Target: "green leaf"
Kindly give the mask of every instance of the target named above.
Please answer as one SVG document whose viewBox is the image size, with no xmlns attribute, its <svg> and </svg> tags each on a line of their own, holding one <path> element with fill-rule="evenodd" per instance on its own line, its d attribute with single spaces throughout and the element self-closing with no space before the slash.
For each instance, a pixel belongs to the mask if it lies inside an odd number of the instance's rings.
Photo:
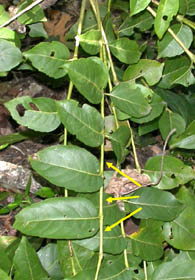
<svg viewBox="0 0 195 280">
<path fill-rule="evenodd" d="M 154 94 L 152 98 L 152 103 L 151 101 L 150 105 L 152 108 L 151 112 L 146 116 L 144 117 L 138 118 L 132 117 L 130 118 L 132 121 L 140 124 L 149 122 L 153 120 L 159 116 L 162 112 L 164 108 L 165 104 L 165 103 L 161 98 L 161 97 L 156 94 Z"/>
<path fill-rule="evenodd" d="M 1 269 L 0 270 L 0 280 L 11 280 L 11 279 L 6 272 Z"/>
<path fill-rule="evenodd" d="M 61 120 L 65 127 L 71 134 L 76 135 L 77 139 L 78 139 L 85 144 L 89 146 L 94 147 L 100 146 L 104 142 L 104 138 L 102 133 L 104 128 L 104 122 L 99 112 L 94 108 L 86 104 L 84 104 L 81 109 L 78 106 L 78 102 L 73 100 L 67 100 L 65 101 L 61 101 L 57 102 L 58 112 Z"/>
<path fill-rule="evenodd" d="M 37 98 L 32 98 L 28 96 L 22 96 L 24 97 L 19 97 L 11 100 L 5 103 L 6 108 L 10 111 L 12 117 L 15 121 L 21 125 L 26 126 L 31 129 L 36 130 L 34 131 L 49 132 L 55 130 L 60 124 L 60 120 L 58 116 L 57 111 L 56 105 L 54 100 L 50 98 L 41 97 Z M 19 111 L 20 109 L 20 113 L 19 115 Z M 22 111 L 24 111 L 24 115 L 23 113 Z"/>
<path fill-rule="evenodd" d="M 19 22 L 26 25 L 34 23 L 41 21 L 43 21 L 45 18 L 44 13 L 40 6 L 38 5 L 37 5 L 31 9 L 23 14 L 18 19 Z M 18 12 L 22 11 L 24 9 L 32 3 L 34 2 L 32 0 L 28 0 L 26 1 L 21 3 L 21 5 L 19 7 Z"/>
<path fill-rule="evenodd" d="M 157 61 L 146 59 L 141 59 L 137 64 L 131 65 L 126 69 L 124 73 L 123 78 L 124 81 L 129 80 L 135 80 L 141 77 L 144 77 L 147 83 L 151 86 L 155 85 L 154 84 L 158 83 L 161 78 L 164 65 L 163 63 L 160 63 Z"/>
<path fill-rule="evenodd" d="M 74 273 L 77 274 L 87 268 L 90 260 L 93 256 L 94 252 L 88 249 L 77 244 L 77 243 L 73 241 L 72 240 L 71 245 L 69 241 L 59 240 L 57 242 L 57 246 L 58 260 L 62 269 L 64 277 L 72 277 L 73 267 L 74 265 Z M 71 246 L 72 250 L 72 257 L 70 254 L 70 246 Z M 87 239 L 83 239 L 80 241 L 84 240 L 88 240 L 88 238 Z M 62 278 L 58 279 L 61 280 Z"/>
<path fill-rule="evenodd" d="M 169 223 L 165 223 L 163 229 L 163 234 L 166 241 L 172 246 L 178 249 L 185 250 L 195 250 L 195 228 L 193 222 L 195 218 L 195 209 L 190 207 L 187 207 L 175 220 Z"/>
<path fill-rule="evenodd" d="M 130 40 L 127 38 L 120 38 L 116 40 L 109 43 L 110 49 L 113 55 L 120 61 L 127 64 L 132 64 L 138 62 L 139 59 L 141 55 L 138 44 L 137 45 L 136 41 Z"/>
<path fill-rule="evenodd" d="M 135 84 L 131 82 L 127 81 L 129 82 L 124 82 L 120 83 L 115 87 L 114 88 L 110 95 L 112 101 L 117 108 L 130 116 L 137 117 L 137 118 L 142 117 L 149 114 L 151 110 L 151 107 L 147 102 L 144 96 L 145 95 L 151 95 L 151 91 L 147 88 L 141 85 Z"/>
<path fill-rule="evenodd" d="M 34 249 L 31 245 L 27 239 L 27 237 L 23 236 L 19 245 L 15 253 L 14 260 L 14 265 L 16 272 L 14 279 L 17 280 L 33 280 L 48 279 L 47 275 L 43 268 L 42 267 L 37 255 Z"/>
<path fill-rule="evenodd" d="M 43 187 L 41 188 L 37 191 L 36 191 L 35 195 L 38 196 L 42 197 L 43 198 L 50 198 L 55 196 L 55 194 L 53 190 L 51 188 L 47 187 Z"/>
<path fill-rule="evenodd" d="M 85 52 L 86 52 L 92 55 L 95 55 L 99 53 L 100 47 L 101 34 L 99 30 L 96 30 L 92 29 L 83 34 L 79 35 L 78 39 L 79 39 L 80 44 Z"/>
<path fill-rule="evenodd" d="M 100 271 L 99 278 L 102 279 L 106 279 L 109 274 L 109 276 L 110 280 L 133 280 L 132 273 L 132 271 L 126 268 L 125 267 L 124 259 L 124 255 L 122 254 L 114 256 L 115 255 L 108 255 L 104 257 Z"/>
<path fill-rule="evenodd" d="M 22 55 L 20 51 L 17 47 L 13 46 L 13 44 L 4 39 L 0 39 L 0 54 L 1 52 L 0 61 L 0 72 L 10 71 L 11 69 L 15 67 L 22 62 Z"/>
<path fill-rule="evenodd" d="M 182 57 L 178 57 L 170 59 L 165 62 L 165 65 L 163 74 L 162 79 L 158 85 L 159 87 L 167 89 L 171 88 L 174 85 L 180 84 L 186 87 L 187 87 L 195 82 L 195 79 L 191 72 L 192 67 L 193 67 L 190 61 L 187 57 L 181 56 Z"/>
<path fill-rule="evenodd" d="M 184 203 L 185 205 L 185 206 L 193 208 L 195 211 L 195 197 L 192 191 L 190 190 L 192 189 L 185 186 L 181 186 L 178 191 L 176 195 L 178 199 Z"/>
<path fill-rule="evenodd" d="M 34 38 L 38 37 L 42 37 L 46 39 L 48 38 L 48 35 L 44 28 L 42 23 L 36 23 L 29 25 L 30 30 L 29 35 L 29 36 L 33 38 L 36 37 Z"/>
<path fill-rule="evenodd" d="M 151 0 L 131 0 L 130 2 L 130 6 L 131 16 L 132 16 L 140 12 L 141 11 L 142 11 L 150 4 Z"/>
<path fill-rule="evenodd" d="M 154 120 L 147 123 L 145 123 L 141 125 L 139 125 L 138 130 L 139 137 L 140 136 L 141 136 L 153 131 L 157 130 L 159 128 L 158 123 L 158 119 L 159 118 L 155 119 Z"/>
<path fill-rule="evenodd" d="M 67 74 L 67 70 L 66 69 L 62 67 L 69 58 L 70 54 L 68 49 L 65 45 L 61 43 L 56 41 L 51 41 L 53 42 L 43 42 L 36 45 L 36 46 L 29 50 L 23 53 L 24 56 L 31 61 L 32 65 L 39 70 L 39 71 L 44 73 L 50 77 L 57 79 L 62 77 L 66 75 Z"/>
<path fill-rule="evenodd" d="M 169 27 L 169 25 L 173 18 L 177 13 L 179 8 L 179 0 L 160 0 L 160 3 L 158 7 L 156 17 L 154 23 L 154 28 L 156 33 L 159 38 L 160 39 L 161 39 L 166 31 Z"/>
<path fill-rule="evenodd" d="M 38 160 L 29 159 L 34 170 L 39 174 L 55 185 L 69 189 L 79 192 L 93 192 L 99 190 L 99 189 L 103 183 L 102 177 L 98 174 L 99 170 L 99 163 L 95 156 L 86 150 L 82 148 L 75 146 L 70 145 L 66 146 L 56 145 L 58 146 L 52 146 L 41 151 L 37 153 Z"/>
<path fill-rule="evenodd" d="M 180 160 L 174 157 L 170 156 L 166 156 L 164 157 L 164 161 L 163 176 L 161 181 L 157 186 L 158 188 L 163 189 L 172 189 L 177 187 L 181 184 L 185 184 L 191 180 L 195 178 L 195 175 L 192 168 L 191 167 L 186 165 Z M 152 182 L 156 182 L 158 179 L 160 175 L 161 163 L 161 156 L 156 156 L 149 159 L 144 167 L 144 172 L 149 175 L 152 181 Z"/>
<path fill-rule="evenodd" d="M 179 1 L 180 7 L 179 12 L 182 14 L 186 15 L 190 15 L 191 16 L 195 15 L 195 4 L 194 0 L 184 0 L 186 1 L 181 0 Z"/>
<path fill-rule="evenodd" d="M 114 40 L 115 40 L 115 34 L 113 28 L 113 23 L 112 14 L 110 11 L 105 17 L 103 21 L 103 26 L 108 42 L 110 42 Z"/>
<path fill-rule="evenodd" d="M 162 242 L 163 242 L 162 231 L 161 227 L 162 223 L 157 221 L 149 220 L 145 220 L 147 221 L 143 227 L 142 225 L 139 231 L 132 234 L 130 236 L 132 243 L 132 247 L 133 253 L 137 256 L 141 257 L 144 260 L 150 261 L 158 259 L 163 255 L 163 251 Z"/>
<path fill-rule="evenodd" d="M 156 88 L 155 91 L 158 95 L 160 95 L 163 100 L 166 101 L 167 104 L 170 109 L 175 113 L 179 114 L 184 119 L 186 123 L 190 123 L 189 122 L 191 115 L 192 110 L 190 110 L 188 101 L 186 99 L 184 94 L 178 94 L 172 91 L 168 90 L 160 89 L 161 88 Z"/>
<path fill-rule="evenodd" d="M 9 21 L 10 16 L 8 12 L 6 12 L 4 6 L 2 5 L 0 5 L 0 25 L 1 25 L 7 21 L 8 19 Z"/>
<path fill-rule="evenodd" d="M 103 237 L 103 241 L 104 247 L 103 249 L 104 253 L 113 254 L 118 254 L 122 253 L 127 246 L 127 239 L 125 239 L 122 235 L 120 227 L 116 227 L 109 231 L 105 231 Z M 90 238 L 82 240 L 74 241 L 73 242 L 79 245 L 92 250 L 98 251 L 99 249 L 100 239 L 99 241 L 100 237 L 99 231 L 96 235 Z"/>
<path fill-rule="evenodd" d="M 0 38 L 5 40 L 11 43 L 16 47 L 20 48 L 21 46 L 21 45 L 19 37 L 15 31 L 11 30 L 8 28 L 1 28 L 0 31 Z"/>
<path fill-rule="evenodd" d="M 121 126 L 109 137 L 112 143 L 112 147 L 115 154 L 116 155 L 118 164 L 120 164 L 125 160 L 126 156 L 129 152 L 126 148 L 127 145 L 129 141 L 130 137 L 130 129 L 126 126 Z"/>
<path fill-rule="evenodd" d="M 101 101 L 103 94 L 103 89 L 106 87 L 108 79 L 108 74 L 105 66 L 101 60 L 99 58 L 95 57 L 92 57 L 88 58 L 82 58 L 78 60 L 72 61 L 68 66 L 68 73 L 70 77 L 71 80 L 81 94 L 89 101 L 94 104 L 99 104 Z"/>
<path fill-rule="evenodd" d="M 164 140 L 165 140 L 168 134 L 172 129 L 176 128 L 176 133 L 170 138 L 173 139 L 177 136 L 175 135 L 179 135 L 185 131 L 186 123 L 184 119 L 178 114 L 167 110 L 168 111 L 164 111 L 159 121 L 159 128 L 162 136 Z"/>
<path fill-rule="evenodd" d="M 132 17 L 131 15 L 127 16 L 120 26 L 118 31 L 119 37 L 126 36 L 131 36 L 134 32 L 134 28 L 136 28 L 143 32 L 151 28 L 151 27 L 153 23 L 153 18 L 149 12 L 145 11 L 143 13 L 136 15 Z"/>
<path fill-rule="evenodd" d="M 171 262 L 167 262 L 160 265 L 156 268 L 152 276 L 152 280 L 160 280 L 164 279 L 169 280 L 177 279 L 188 280 L 194 280 L 195 278 L 195 261 L 190 260 L 182 262 L 181 261 L 175 262 L 174 260 Z"/>
<path fill-rule="evenodd" d="M 158 58 L 167 57 L 174 57 L 183 53 L 184 53 L 184 51 L 182 47 L 178 44 L 169 32 L 167 32 L 161 41 L 158 41 Z M 189 48 L 193 40 L 193 34 L 191 28 L 183 24 L 176 24 L 172 26 L 171 27 L 171 28 L 180 41 L 182 42 L 187 49 Z"/>
<path fill-rule="evenodd" d="M 88 200 L 84 198 L 61 197 L 55 198 L 47 199 L 41 202 L 35 203 L 30 206 L 25 208 L 16 215 L 15 218 L 14 228 L 15 228 L 23 233 L 28 235 L 37 236 L 45 238 L 64 239 L 80 239 L 92 236 L 96 233 L 99 227 L 98 216 L 97 210 L 92 203 Z"/>
<path fill-rule="evenodd" d="M 59 280 L 63 279 L 63 274 L 58 260 L 58 256 L 57 245 L 53 243 L 50 243 L 40 249 L 37 254 L 41 263 L 41 264 L 50 277 L 55 280 Z"/>
<path fill-rule="evenodd" d="M 179 135 L 179 137 L 175 138 L 171 145 L 171 148 L 176 148 L 191 149 L 195 149 L 195 121 L 194 121 L 190 123 L 190 124 L 187 128 L 183 134 Z"/>
<path fill-rule="evenodd" d="M 107 134 L 112 132 L 116 130 L 116 125 L 115 120 L 113 115 L 107 115 L 109 116 L 105 116 L 104 120 L 105 126 L 105 133 L 107 133 Z"/>
<path fill-rule="evenodd" d="M 131 212 L 139 208 L 140 207 L 142 207 L 142 210 L 138 212 L 135 216 L 136 218 L 145 219 L 151 218 L 154 219 L 164 221 L 170 221 L 177 217 L 179 214 L 183 209 L 183 204 L 174 197 L 171 193 L 164 191 L 151 187 L 147 188 L 145 187 L 141 187 L 134 193 L 139 196 L 139 198 L 128 200 L 125 206 L 126 211 L 131 211 Z"/>
<path fill-rule="evenodd" d="M 43 134 L 40 133 L 40 134 L 36 132 L 32 131 L 25 131 L 27 132 L 14 133 L 7 135 L 0 136 L 0 145 L 6 144 L 6 143 L 11 144 L 18 143 L 16 142 L 21 142 L 23 140 L 35 138 L 39 137 Z"/>
<path fill-rule="evenodd" d="M 0 269 L 4 270 L 5 272 L 9 273 L 11 266 L 11 262 L 9 258 L 3 249 L 0 247 Z"/>
</svg>

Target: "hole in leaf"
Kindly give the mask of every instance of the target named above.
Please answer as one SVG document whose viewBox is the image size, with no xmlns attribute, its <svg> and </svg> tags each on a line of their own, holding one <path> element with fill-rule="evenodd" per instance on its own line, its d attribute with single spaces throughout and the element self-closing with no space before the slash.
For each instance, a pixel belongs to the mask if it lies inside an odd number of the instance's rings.
<svg viewBox="0 0 195 280">
<path fill-rule="evenodd" d="M 136 268 L 134 271 L 135 274 L 138 274 L 139 272 Z"/>
<path fill-rule="evenodd" d="M 166 21 L 168 18 L 167 14 L 166 16 L 165 14 L 163 17 L 163 21 L 164 19 Z"/>
<path fill-rule="evenodd" d="M 175 179 L 175 175 L 173 173 L 171 176 L 172 179 Z"/>
<path fill-rule="evenodd" d="M 55 53 L 53 50 L 50 54 L 50 57 L 54 57 Z"/>
<path fill-rule="evenodd" d="M 26 110 L 22 104 L 17 104 L 16 109 L 18 113 L 21 117 L 23 117 L 25 113 L 25 109 Z"/>
<path fill-rule="evenodd" d="M 30 104 L 29 102 L 30 107 L 34 110 L 36 111 L 40 111 L 39 110 L 35 104 L 31 102 Z"/>
<path fill-rule="evenodd" d="M 109 260 L 107 263 L 111 265 L 113 263 L 112 260 Z"/>
<path fill-rule="evenodd" d="M 169 236 L 169 239 L 173 239 L 173 236 L 172 227 L 170 227 L 169 232 L 170 230 L 169 234 L 168 238 Z"/>
<path fill-rule="evenodd" d="M 94 231 L 96 229 L 93 228 L 91 229 L 89 229 L 88 232 L 90 232 L 90 233 Z"/>
</svg>

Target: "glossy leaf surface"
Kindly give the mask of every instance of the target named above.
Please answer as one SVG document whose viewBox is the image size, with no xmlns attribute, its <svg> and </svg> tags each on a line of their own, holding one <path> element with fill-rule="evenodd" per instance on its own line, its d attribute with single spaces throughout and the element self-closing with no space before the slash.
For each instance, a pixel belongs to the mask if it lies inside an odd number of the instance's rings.
<svg viewBox="0 0 195 280">
<path fill-rule="evenodd" d="M 115 57 L 117 57 L 119 61 L 120 61 L 127 64 L 134 63 L 136 63 L 139 59 L 141 55 L 140 51 L 139 50 L 138 44 L 134 41 L 127 38 L 121 38 L 114 41 L 113 41 L 109 44 L 111 51 Z"/>
<path fill-rule="evenodd" d="M 149 114 L 151 110 L 151 106 L 147 103 L 145 97 L 144 99 L 144 94 L 149 95 L 151 94 L 150 90 L 145 87 L 144 86 L 128 82 L 123 82 L 116 86 L 113 90 L 110 95 L 112 101 L 116 107 L 125 113 L 131 116 L 139 118 Z"/>
<path fill-rule="evenodd" d="M 49 279 L 49 278 L 41 265 L 41 264 L 35 250 L 34 249 L 31 245 L 28 240 L 25 236 L 23 236 L 19 245 L 19 246 L 16 251 L 14 258 L 14 266 L 16 270 L 16 275 L 15 279 L 18 280 L 20 279 L 25 280 L 32 280 Z"/>
<path fill-rule="evenodd" d="M 194 280 L 195 278 L 195 261 L 190 260 L 182 262 L 180 261 L 176 262 L 172 261 L 173 262 L 167 262 L 160 265 L 156 268 L 152 277 L 152 280 L 156 280 L 167 279 L 165 280 L 180 279 L 187 280 L 189 279 Z"/>
<path fill-rule="evenodd" d="M 185 51 L 181 47 L 175 40 L 168 31 L 160 42 L 159 40 L 158 43 L 158 58 L 165 57 L 174 57 L 183 53 Z M 180 41 L 182 42 L 187 49 L 189 48 L 193 40 L 193 35 L 192 31 L 188 26 L 179 24 L 176 24 L 171 27 L 171 28 Z"/>
<path fill-rule="evenodd" d="M 104 122 L 99 112 L 94 108 L 85 103 L 80 109 L 77 102 L 73 100 L 67 100 L 65 101 L 61 101 L 57 103 L 58 111 L 61 120 L 64 125 L 68 130 L 72 134 L 76 135 L 77 139 L 78 139 L 85 144 L 92 147 L 100 146 L 103 142 L 103 134 L 102 132 L 104 128 Z"/>
<path fill-rule="evenodd" d="M 101 102 L 102 97 L 103 93 L 103 89 L 106 87 L 108 78 L 108 74 L 106 68 L 103 63 L 99 58 L 95 57 L 90 57 L 92 58 L 82 58 L 78 60 L 71 62 L 68 67 L 68 73 L 73 83 L 81 94 L 89 101 L 94 104 L 97 104 Z"/>
<path fill-rule="evenodd" d="M 0 71 L 3 72 L 8 71 L 20 64 L 22 61 L 22 55 L 19 49 L 9 42 L 3 39 L 0 39 L 0 54 L 1 52 L 0 61 Z"/>
<path fill-rule="evenodd" d="M 139 208 L 140 207 L 142 207 L 142 210 L 138 212 L 135 216 L 137 218 L 147 219 L 150 218 L 163 221 L 170 221 L 177 217 L 179 213 L 180 212 L 181 212 L 183 208 L 183 204 L 174 197 L 171 193 L 160 190 L 153 187 L 145 188 L 139 187 L 141 188 L 137 190 L 135 194 L 140 196 L 141 197 L 129 200 L 128 200 L 125 206 L 126 211 L 131 211 L 131 212 Z"/>
<path fill-rule="evenodd" d="M 55 41 L 50 42 L 52 43 L 47 42 L 43 42 L 36 45 L 36 46 L 29 50 L 23 53 L 24 56 L 31 61 L 32 65 L 36 68 L 41 72 L 45 73 L 46 75 L 55 79 L 61 78 L 67 74 L 67 70 L 62 66 L 66 63 L 64 62 L 69 59 L 70 55 L 68 48 L 63 44 L 59 42 Z"/>
<path fill-rule="evenodd" d="M 61 197 L 59 198 L 55 198 L 47 199 L 38 203 L 32 205 L 23 209 L 20 213 L 16 215 L 15 220 L 14 227 L 25 234 L 46 238 L 63 239 L 74 239 L 85 238 L 93 235 L 97 232 L 98 228 L 98 221 L 97 212 L 93 204 L 89 200 L 82 198 L 65 198 Z"/>
<path fill-rule="evenodd" d="M 138 13 L 143 10 L 148 6 L 151 1 L 152 0 L 131 0 L 130 2 L 130 6 L 131 16 L 132 16 Z"/>
<path fill-rule="evenodd" d="M 131 117 L 131 120 L 135 122 L 140 124 L 149 122 L 153 120 L 159 116 L 162 112 L 164 108 L 165 104 L 161 98 L 161 97 L 156 94 L 155 93 L 152 97 L 152 101 L 151 101 L 150 105 L 152 108 L 151 112 L 146 116 L 141 118 L 137 118 Z"/>
<path fill-rule="evenodd" d="M 153 18 L 149 12 L 145 11 L 143 13 L 135 15 L 136 16 L 127 16 L 120 26 L 119 29 L 119 37 L 125 36 L 129 36 L 133 34 L 134 30 L 134 28 L 136 28 L 144 32 L 145 31 L 151 28 L 151 27 L 153 23 Z"/>
<path fill-rule="evenodd" d="M 155 31 L 159 38 L 160 39 L 161 39 L 168 28 L 170 23 L 175 15 L 177 14 L 179 7 L 179 0 L 161 0 L 157 10 L 157 12 L 154 25 Z"/>
<path fill-rule="evenodd" d="M 30 162 L 33 168 L 36 172 L 55 185 L 76 191 L 81 192 L 93 192 L 98 190 L 101 186 L 103 182 L 102 177 L 98 174 L 99 168 L 99 163 L 95 156 L 86 150 L 82 148 L 75 146 L 70 145 L 68 146 L 63 146 L 60 145 L 56 146 L 52 146 L 41 151 L 37 153 L 38 159 L 36 160 L 30 158 Z"/>
<path fill-rule="evenodd" d="M 164 65 L 163 63 L 160 63 L 156 61 L 147 59 L 140 59 L 138 63 L 133 65 L 131 65 L 126 69 L 124 73 L 123 78 L 124 81 L 129 80 L 135 80 L 141 78 L 139 77 L 144 77 L 148 84 L 151 86 L 157 83 L 158 83 L 161 78 Z"/>
<path fill-rule="evenodd" d="M 159 259 L 163 254 L 163 249 L 162 245 L 163 239 L 161 227 L 161 223 L 157 221 L 149 220 L 145 220 L 148 221 L 144 224 L 146 225 L 141 226 L 139 231 L 132 234 L 130 236 L 132 243 L 132 248 L 133 252 L 135 255 L 140 257 L 145 260 L 150 261 L 157 259 Z"/>
<path fill-rule="evenodd" d="M 36 131 L 45 132 L 49 132 L 55 130 L 60 124 L 60 120 L 58 116 L 55 101 L 49 98 L 42 97 L 36 98 L 32 98 L 28 96 L 22 96 L 24 97 L 19 97 L 11 100 L 6 103 L 5 105 L 6 107 L 10 112 L 14 120 L 18 122 L 20 124 Z"/>
<path fill-rule="evenodd" d="M 118 162 L 118 163 L 122 163 L 125 159 L 126 156 L 128 152 L 128 150 L 126 150 L 126 147 L 129 141 L 130 137 L 130 129 L 126 126 L 120 126 L 110 137 L 110 138 L 112 145 L 113 150 L 117 158 Z"/>
<path fill-rule="evenodd" d="M 179 148 L 188 149 L 195 149 L 195 121 L 194 121 L 190 123 L 190 124 L 187 128 L 183 134 L 179 135 L 179 137 L 175 138 L 171 147 L 175 148 L 175 147 Z"/>
<path fill-rule="evenodd" d="M 163 189 L 172 189 L 179 186 L 180 184 L 184 184 L 195 178 L 195 175 L 192 168 L 190 166 L 186 165 L 180 160 L 172 156 L 165 156 L 164 159 L 164 164 L 162 180 L 160 182 L 157 186 L 158 188 Z M 158 179 L 160 175 L 160 169 L 162 156 L 156 156 L 151 158 L 146 162 L 146 163 L 144 167 L 144 171 L 149 175 L 152 180 L 152 182 L 156 182 Z"/>
</svg>

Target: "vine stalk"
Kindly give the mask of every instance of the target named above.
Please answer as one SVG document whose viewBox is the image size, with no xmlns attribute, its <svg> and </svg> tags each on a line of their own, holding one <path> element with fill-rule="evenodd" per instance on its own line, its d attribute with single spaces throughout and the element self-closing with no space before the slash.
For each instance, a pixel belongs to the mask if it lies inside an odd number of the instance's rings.
<svg viewBox="0 0 195 280">
<path fill-rule="evenodd" d="M 86 0 L 82 0 L 82 4 L 81 7 L 79 20 L 76 39 L 74 53 L 73 58 L 76 59 L 78 58 L 79 39 L 79 37 L 80 33 L 81 35 L 83 21 L 84 17 L 85 10 L 86 4 Z M 70 259 L 72 267 L 72 272 L 73 276 L 76 275 L 76 271 L 74 263 L 73 254 L 72 245 L 70 240 L 68 240 L 68 246 L 70 255 Z M 68 92 L 66 98 L 66 100 L 70 100 L 71 98 L 73 86 L 72 80 L 71 82 L 70 80 L 69 85 Z M 64 130 L 64 145 L 67 145 L 67 137 L 68 133 L 66 127 Z M 65 197 L 68 197 L 68 191 L 69 190 L 65 189 L 65 194 L 64 192 Z"/>
<path fill-rule="evenodd" d="M 173 31 L 171 28 L 168 28 L 168 31 L 178 44 L 182 47 L 184 51 L 188 56 L 192 62 L 193 63 L 195 63 L 195 56 L 192 52 L 187 49 L 183 43 Z M 153 15 L 151 16 L 156 17 L 156 12 L 149 6 L 148 5 L 147 10 Z"/>
</svg>

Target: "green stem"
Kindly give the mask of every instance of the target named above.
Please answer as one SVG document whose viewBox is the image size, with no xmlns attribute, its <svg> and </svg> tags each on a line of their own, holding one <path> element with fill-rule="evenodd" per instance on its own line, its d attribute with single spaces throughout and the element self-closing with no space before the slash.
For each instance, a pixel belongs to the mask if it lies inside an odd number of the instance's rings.
<svg viewBox="0 0 195 280">
<path fill-rule="evenodd" d="M 103 221 L 103 199 L 104 187 L 103 185 L 100 189 L 99 196 L 99 225 L 100 229 L 99 232 L 100 236 L 99 247 L 99 254 L 96 272 L 94 280 L 98 280 L 99 270 L 100 272 L 101 265 L 103 258 L 103 236 L 104 232 Z M 101 26 L 102 26 L 101 20 L 98 3 L 97 0 L 90 0 L 90 3 L 91 5 L 97 20 L 99 30 L 101 30 Z M 100 174 L 104 179 L 104 141 L 102 145 L 101 145 L 100 164 Z M 104 108 L 105 104 L 104 95 L 102 96 L 101 107 L 101 115 L 104 120 Z M 100 51 L 100 58 L 103 60 L 104 55 L 103 46 L 101 46 Z M 103 136 L 105 134 L 104 129 L 102 132 Z"/>
<path fill-rule="evenodd" d="M 73 59 L 77 59 L 78 57 L 79 40 L 79 35 L 81 34 L 83 21 L 84 20 L 84 16 L 86 4 L 86 0 L 82 0 L 82 4 L 81 7 L 79 20 L 78 25 L 76 40 L 74 52 Z M 71 98 L 72 93 L 73 85 L 72 81 L 70 81 L 67 95 L 66 100 L 70 100 Z M 65 127 L 64 132 L 64 145 L 67 145 L 67 130 Z"/>
<path fill-rule="evenodd" d="M 143 261 L 144 269 L 145 280 L 149 279 L 148 278 L 147 275 L 147 270 L 146 261 Z"/>
<path fill-rule="evenodd" d="M 124 252 L 124 260 L 125 266 L 128 270 L 129 268 L 129 266 L 127 253 L 127 249 L 125 249 Z M 127 238 L 126 237 L 124 229 L 124 224 L 125 223 L 121 222 L 121 230 L 123 238 Z"/>
<path fill-rule="evenodd" d="M 182 47 L 184 51 L 188 56 L 192 62 L 193 63 L 195 63 L 195 56 L 192 52 L 187 49 L 183 43 L 177 36 L 170 27 L 169 29 L 168 27 L 168 31 L 178 44 Z M 156 13 L 152 8 L 148 6 L 147 9 L 154 17 L 156 17 Z"/>
<path fill-rule="evenodd" d="M 112 0 L 108 0 L 108 6 L 107 11 L 110 12 L 111 8 L 111 4 Z"/>
<path fill-rule="evenodd" d="M 99 255 L 97 267 L 95 276 L 94 280 L 98 280 L 99 270 L 100 272 L 101 265 L 103 258 L 103 235 L 104 231 L 103 222 L 103 199 L 104 187 L 103 185 L 100 189 L 99 204 L 99 224 L 100 228 L 99 232 L 100 236 L 99 247 Z M 100 173 L 103 179 L 104 175 L 104 144 L 101 145 L 100 165 Z M 101 106 L 101 115 L 104 120 L 104 96 L 102 97 Z M 103 133 L 104 135 L 104 130 Z"/>
<path fill-rule="evenodd" d="M 140 174 L 141 171 L 141 167 L 140 167 L 136 151 L 136 149 L 134 141 L 133 132 L 130 125 L 130 121 L 129 123 L 129 127 L 131 134 L 131 143 L 133 151 L 133 152 L 135 163 L 136 168 Z"/>
<path fill-rule="evenodd" d="M 96 3 L 96 0 L 90 0 L 90 5 L 91 3 L 92 8 L 97 19 L 98 25 L 102 35 L 103 43 L 105 44 L 107 53 L 108 54 L 108 58 L 109 60 L 112 73 L 113 77 L 113 81 L 116 86 L 118 83 L 118 79 L 115 71 L 114 66 L 112 59 L 111 53 L 109 48 L 109 44 L 104 30 L 103 27 L 100 16 L 99 9 L 99 8 L 96 9 L 97 5 L 96 7 L 93 2 L 95 1 Z"/>
<path fill-rule="evenodd" d="M 177 15 L 176 19 L 180 22 L 185 24 L 189 26 L 190 27 L 195 30 L 195 23 L 181 15 Z"/>
<path fill-rule="evenodd" d="M 86 4 L 86 0 L 82 0 L 82 4 L 81 7 L 79 20 L 77 32 L 76 41 L 75 45 L 74 54 L 73 58 L 76 59 L 78 58 L 79 39 L 79 37 L 80 33 L 81 34 L 82 29 L 82 25 L 84 17 L 85 10 Z M 72 267 L 72 272 L 73 276 L 76 275 L 76 271 L 74 261 L 72 249 L 72 245 L 70 240 L 68 240 L 68 245 L 70 256 L 71 263 Z M 70 100 L 72 93 L 73 85 L 72 81 L 70 81 L 68 91 L 66 98 L 66 100 Z M 67 137 L 68 133 L 66 127 L 64 130 L 64 145 L 67 145 Z M 65 189 L 64 194 L 65 197 L 68 197 L 68 191 L 69 190 Z"/>
</svg>

